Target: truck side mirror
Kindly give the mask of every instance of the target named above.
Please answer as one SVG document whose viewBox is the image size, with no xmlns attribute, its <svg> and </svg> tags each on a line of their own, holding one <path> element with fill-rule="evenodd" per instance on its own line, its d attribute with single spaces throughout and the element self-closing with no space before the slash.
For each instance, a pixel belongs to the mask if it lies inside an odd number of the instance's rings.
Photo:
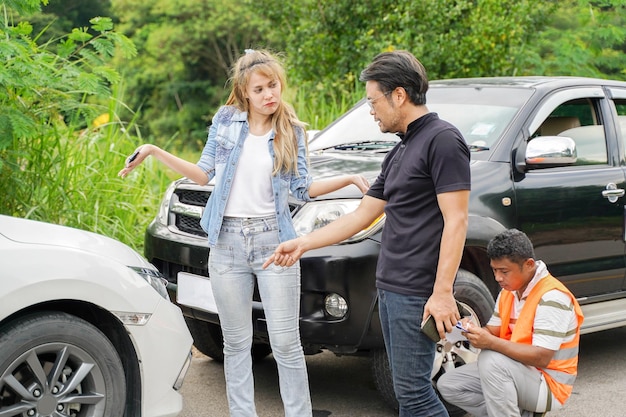
<svg viewBox="0 0 626 417">
<path fill-rule="evenodd" d="M 565 166 L 574 164 L 577 160 L 576 144 L 572 138 L 559 136 L 544 136 L 534 138 L 528 142 L 525 154 L 525 162 L 527 167 L 546 167 Z"/>
</svg>

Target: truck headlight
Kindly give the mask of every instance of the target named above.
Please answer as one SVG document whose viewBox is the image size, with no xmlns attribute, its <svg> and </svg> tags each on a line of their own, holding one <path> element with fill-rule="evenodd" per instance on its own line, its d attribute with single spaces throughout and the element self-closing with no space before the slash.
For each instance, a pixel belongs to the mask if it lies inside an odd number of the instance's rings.
<svg viewBox="0 0 626 417">
<path fill-rule="evenodd" d="M 301 209 L 296 213 L 293 219 L 295 229 L 298 236 L 305 235 L 328 224 L 342 216 L 355 210 L 360 203 L 360 199 L 338 200 L 315 201 L 309 202 L 303 205 Z M 347 239 L 341 243 L 347 243 L 356 242 L 364 239 L 379 231 L 384 224 L 385 216 L 384 214 L 380 216 L 366 228 Z"/>
</svg>

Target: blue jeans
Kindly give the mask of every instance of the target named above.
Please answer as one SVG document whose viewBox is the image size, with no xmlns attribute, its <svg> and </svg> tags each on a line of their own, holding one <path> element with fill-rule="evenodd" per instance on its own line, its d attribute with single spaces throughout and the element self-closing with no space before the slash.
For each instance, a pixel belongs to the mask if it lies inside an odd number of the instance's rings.
<svg viewBox="0 0 626 417">
<path fill-rule="evenodd" d="M 274 217 L 264 218 L 224 218 L 217 244 L 211 248 L 209 258 L 209 272 L 224 339 L 224 367 L 228 399 L 231 417 L 256 417 L 251 352 L 253 337 L 252 308 L 253 291 L 256 278 L 266 318 L 271 347 L 278 369 L 280 389 L 286 417 L 306 417 L 312 415 L 312 411 L 306 366 L 299 330 L 300 284 L 300 272 L 299 263 L 289 268 L 283 268 L 272 265 L 263 271 L 262 264 L 272 254 L 279 242 L 277 221 Z"/>
<path fill-rule="evenodd" d="M 427 298 L 400 294 L 384 290 L 378 289 L 379 305 L 381 323 L 386 349 L 389 359 L 393 379 L 394 389 L 399 405 L 399 417 L 448 417 L 447 411 L 440 400 L 433 387 L 431 380 L 431 375 L 435 353 L 436 344 L 420 331 L 423 312 Z"/>
</svg>

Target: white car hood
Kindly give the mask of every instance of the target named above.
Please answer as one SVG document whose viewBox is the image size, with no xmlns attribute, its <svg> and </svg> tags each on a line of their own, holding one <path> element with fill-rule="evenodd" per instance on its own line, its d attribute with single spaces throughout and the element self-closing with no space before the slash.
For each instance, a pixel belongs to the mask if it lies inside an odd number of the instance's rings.
<svg viewBox="0 0 626 417">
<path fill-rule="evenodd" d="M 122 243 L 102 235 L 78 229 L 36 221 L 13 217 L 0 215 L 0 234 L 12 241 L 27 244 L 65 247 L 101 255 L 118 261 L 128 266 L 149 266 L 148 262 L 134 250 Z"/>
</svg>

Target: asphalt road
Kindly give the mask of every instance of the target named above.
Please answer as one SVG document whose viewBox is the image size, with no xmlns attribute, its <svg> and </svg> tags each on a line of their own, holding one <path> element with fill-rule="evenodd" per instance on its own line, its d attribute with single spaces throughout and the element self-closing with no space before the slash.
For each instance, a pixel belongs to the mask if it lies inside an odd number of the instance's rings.
<svg viewBox="0 0 626 417">
<path fill-rule="evenodd" d="M 626 327 L 583 336 L 580 355 L 579 374 L 571 397 L 563 409 L 547 414 L 554 417 L 626 417 Z M 330 352 L 324 353 L 307 357 L 307 361 L 314 412 L 314 417 L 391 417 L 396 415 L 380 398 L 375 388 L 367 357 L 337 357 Z M 184 409 L 180 417 L 228 417 L 222 365 L 197 352 L 183 386 Z M 275 364 L 271 356 L 254 366 L 257 410 L 259 417 L 278 417 L 284 415 L 278 391 L 278 383 Z"/>
</svg>

